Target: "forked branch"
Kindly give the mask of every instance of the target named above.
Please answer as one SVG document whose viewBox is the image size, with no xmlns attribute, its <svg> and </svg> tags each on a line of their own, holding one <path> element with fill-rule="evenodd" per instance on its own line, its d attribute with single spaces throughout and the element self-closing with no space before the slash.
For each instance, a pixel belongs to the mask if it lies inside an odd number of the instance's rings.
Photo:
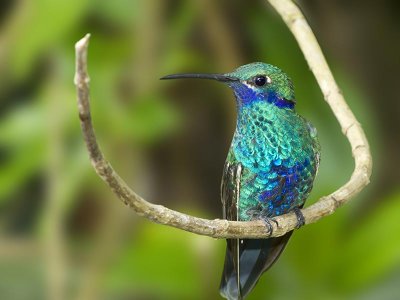
<svg viewBox="0 0 400 300">
<path fill-rule="evenodd" d="M 213 220 L 203 219 L 178 212 L 160 205 L 156 205 L 148 202 L 135 193 L 114 170 L 111 165 L 104 157 L 98 145 L 92 124 L 89 100 L 89 77 L 87 71 L 87 50 L 90 36 L 89 34 L 76 43 L 76 70 L 74 82 L 77 88 L 77 95 L 79 115 L 83 134 L 92 164 L 97 173 L 109 186 L 119 199 L 141 216 L 145 217 L 154 222 L 174 227 L 191 232 L 216 238 L 263 238 L 280 236 L 296 228 L 297 220 L 294 212 L 273 218 L 275 222 L 271 222 L 273 229 L 271 235 L 266 228 L 264 222 L 260 221 L 240 222 L 217 219 Z M 294 35 L 320 87 L 326 101 L 330 106 L 342 129 L 343 133 L 350 142 L 355 163 L 355 168 L 349 181 L 333 193 L 320 199 L 314 204 L 302 210 L 305 220 L 305 224 L 316 222 L 323 217 L 331 214 L 340 206 L 344 204 L 361 191 L 369 182 L 372 166 L 372 159 L 370 154 L 368 142 L 360 125 L 346 103 L 334 79 L 315 37 L 300 10 L 291 0 L 268 0 L 272 6 L 276 9 Z"/>
</svg>

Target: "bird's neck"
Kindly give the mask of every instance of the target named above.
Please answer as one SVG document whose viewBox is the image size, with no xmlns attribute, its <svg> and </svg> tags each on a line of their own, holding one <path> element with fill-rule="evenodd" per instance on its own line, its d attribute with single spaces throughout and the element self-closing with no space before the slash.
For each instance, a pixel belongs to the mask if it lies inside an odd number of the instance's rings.
<svg viewBox="0 0 400 300">
<path fill-rule="evenodd" d="M 281 128 L 284 123 L 289 122 L 296 113 L 294 109 L 280 107 L 274 103 L 263 101 L 254 101 L 246 105 L 238 105 L 237 112 L 237 121 L 234 139 L 250 138 L 250 139 L 264 132 L 282 132 L 285 128 Z"/>
</svg>

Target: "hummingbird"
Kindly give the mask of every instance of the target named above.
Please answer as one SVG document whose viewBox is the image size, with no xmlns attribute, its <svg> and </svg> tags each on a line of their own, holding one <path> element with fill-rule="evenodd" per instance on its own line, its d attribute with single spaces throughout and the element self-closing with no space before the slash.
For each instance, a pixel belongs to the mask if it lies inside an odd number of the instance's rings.
<svg viewBox="0 0 400 300">
<path fill-rule="evenodd" d="M 163 77 L 160 79 L 172 79 L 191 78 L 216 80 L 224 83 L 232 89 L 235 96 L 237 114 L 236 127 L 224 167 L 221 186 L 221 195 L 224 219 L 236 221 L 264 220 L 267 230 L 272 231 L 271 218 L 291 212 L 297 215 L 297 229 L 304 224 L 304 217 L 300 210 L 303 206 L 312 188 L 320 160 L 320 148 L 315 127 L 295 111 L 296 101 L 292 81 L 281 69 L 270 64 L 256 62 L 241 66 L 232 72 L 224 74 L 176 74 Z M 293 231 L 279 237 L 260 239 L 227 239 L 226 253 L 220 288 L 220 295 L 229 300 L 244 299 L 256 285 L 261 275 L 271 267 L 283 251 Z"/>
</svg>

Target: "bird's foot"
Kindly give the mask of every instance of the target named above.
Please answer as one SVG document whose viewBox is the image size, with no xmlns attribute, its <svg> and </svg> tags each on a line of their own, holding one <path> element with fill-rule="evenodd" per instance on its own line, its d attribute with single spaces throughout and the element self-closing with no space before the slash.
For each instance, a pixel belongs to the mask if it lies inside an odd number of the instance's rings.
<svg viewBox="0 0 400 300">
<path fill-rule="evenodd" d="M 301 208 L 296 207 L 295 209 L 294 207 L 294 212 L 296 215 L 297 220 L 297 224 L 295 228 L 298 229 L 304 225 L 305 225 L 305 219 L 303 214 L 300 209 Z"/>
<path fill-rule="evenodd" d="M 265 224 L 268 229 L 268 235 L 271 236 L 273 232 L 273 227 L 272 223 L 276 223 L 275 224 L 278 228 L 278 222 L 275 220 L 271 218 L 267 217 L 262 217 L 261 219 Z"/>
<path fill-rule="evenodd" d="M 268 235 L 271 236 L 273 232 L 273 228 L 274 228 L 272 224 L 273 222 L 278 228 L 278 222 L 275 220 L 267 216 L 266 211 L 264 210 L 256 209 L 252 209 L 247 212 L 247 213 L 252 221 L 257 220 L 262 220 L 265 224 L 267 228 Z"/>
</svg>

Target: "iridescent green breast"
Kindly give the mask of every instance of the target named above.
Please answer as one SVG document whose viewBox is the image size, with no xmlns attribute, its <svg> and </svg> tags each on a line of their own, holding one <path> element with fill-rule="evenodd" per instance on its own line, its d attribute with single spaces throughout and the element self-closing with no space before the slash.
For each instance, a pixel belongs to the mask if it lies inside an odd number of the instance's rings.
<svg viewBox="0 0 400 300">
<path fill-rule="evenodd" d="M 291 109 L 282 109 L 270 103 L 263 101 L 256 101 L 252 104 L 239 108 L 237 126 L 228 159 L 231 163 L 240 163 L 242 168 L 239 203 L 239 220 L 249 220 L 254 216 L 254 212 L 260 212 L 269 217 L 285 213 L 296 207 L 302 206 L 310 191 L 317 170 L 319 157 L 319 147 L 315 130 L 307 121 Z"/>
</svg>

